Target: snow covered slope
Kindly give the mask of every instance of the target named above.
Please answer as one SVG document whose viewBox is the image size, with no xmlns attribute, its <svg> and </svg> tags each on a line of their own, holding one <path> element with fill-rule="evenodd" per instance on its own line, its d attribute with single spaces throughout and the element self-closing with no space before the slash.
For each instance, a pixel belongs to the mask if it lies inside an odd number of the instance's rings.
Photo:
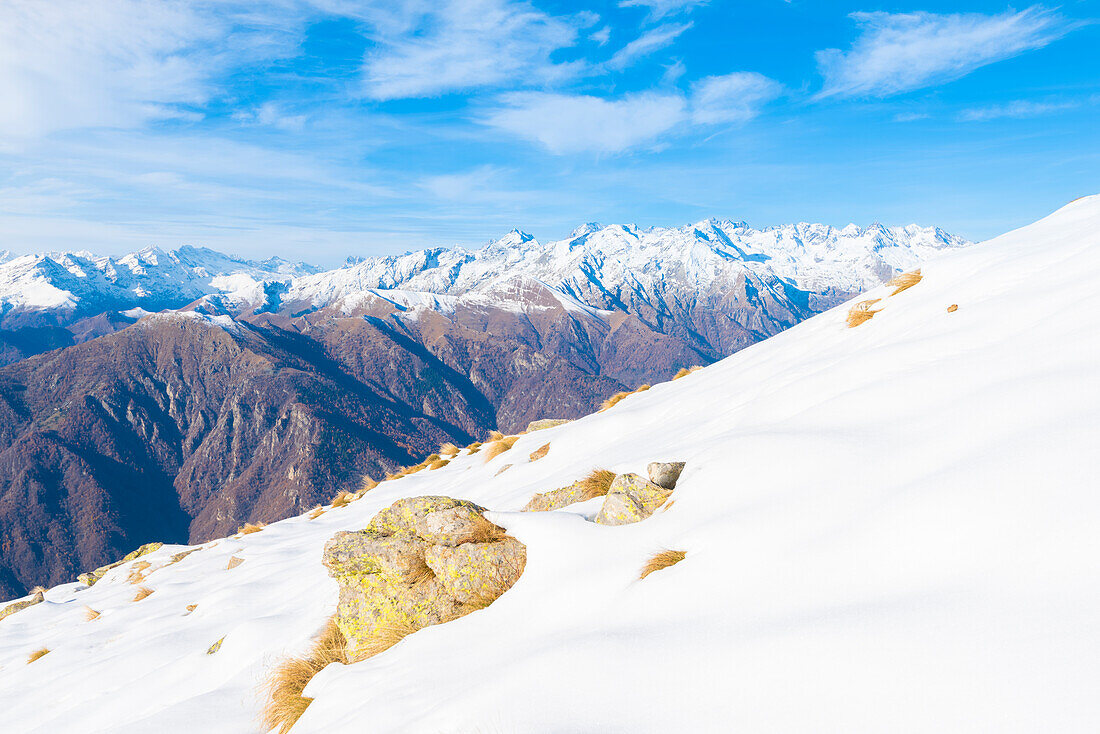
<svg viewBox="0 0 1100 734">
<path fill-rule="evenodd" d="M 872 320 L 848 329 L 844 307 L 827 312 L 694 374 L 627 398 L 604 413 L 521 437 L 514 448 L 486 464 L 482 455 L 458 457 L 444 468 L 384 483 L 360 500 L 317 518 L 290 518 L 253 534 L 216 541 L 165 567 L 177 547 L 158 550 L 144 582 L 155 593 L 137 603 L 124 565 L 88 590 L 75 583 L 49 589 L 45 601 L 0 621 L 0 690 L 6 732 L 240 732 L 256 730 L 257 686 L 280 655 L 301 652 L 335 608 L 337 588 L 320 563 L 322 545 L 337 530 L 358 528 L 398 497 L 437 493 L 476 500 L 528 547 L 527 569 L 515 586 L 485 610 L 414 634 L 373 659 L 323 670 L 305 690 L 315 699 L 293 730 L 297 734 L 344 732 L 998 731 L 1095 732 L 1100 718 L 1094 683 L 1100 678 L 1100 503 L 1096 482 L 1100 436 L 1100 197 L 1089 196 L 1026 228 L 923 264 L 923 281 L 896 295 L 880 286 L 863 297 L 882 299 Z M 547 513 L 517 513 L 533 493 L 563 486 L 595 467 L 638 472 L 654 459 L 687 461 L 670 509 L 632 526 L 593 525 L 588 505 Z M 687 551 L 683 562 L 638 581 L 639 567 L 661 548 Z M 525 457 L 549 441 L 549 455 L 533 464 Z M 51 652 L 28 665 L 26 656 L 44 646 Z M 85 622 L 84 604 L 103 614 Z"/>
</svg>

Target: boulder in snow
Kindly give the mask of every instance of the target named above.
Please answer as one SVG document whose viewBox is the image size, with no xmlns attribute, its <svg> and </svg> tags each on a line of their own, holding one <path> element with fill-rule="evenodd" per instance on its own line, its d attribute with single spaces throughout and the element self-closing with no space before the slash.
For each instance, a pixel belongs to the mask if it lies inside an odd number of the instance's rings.
<svg viewBox="0 0 1100 734">
<path fill-rule="evenodd" d="M 0 620 L 1 620 L 17 612 L 29 607 L 40 603 L 44 601 L 44 593 L 41 591 L 37 591 L 28 599 L 15 602 L 8 605 L 0 609 Z"/>
<path fill-rule="evenodd" d="M 596 523 L 606 525 L 621 525 L 633 523 L 648 518 L 668 499 L 673 490 L 662 487 L 636 474 L 629 473 L 617 475 L 606 496 L 603 506 L 595 519 Z"/>
<path fill-rule="evenodd" d="M 651 462 L 647 468 L 650 481 L 660 487 L 668 489 L 674 489 L 681 473 L 685 465 L 685 462 Z"/>
<path fill-rule="evenodd" d="M 359 660 L 386 646 L 385 640 L 428 626 L 453 620 L 492 602 L 514 584 L 524 570 L 527 548 L 484 517 L 484 508 L 467 501 L 438 496 L 402 499 L 377 514 L 363 531 L 336 533 L 325 546 L 322 561 L 341 587 L 336 622 L 347 641 L 349 659 Z"/>
<path fill-rule="evenodd" d="M 564 419 L 540 419 L 529 423 L 524 432 L 529 433 L 554 427 L 565 424 L 570 422 L 570 420 Z"/>
</svg>

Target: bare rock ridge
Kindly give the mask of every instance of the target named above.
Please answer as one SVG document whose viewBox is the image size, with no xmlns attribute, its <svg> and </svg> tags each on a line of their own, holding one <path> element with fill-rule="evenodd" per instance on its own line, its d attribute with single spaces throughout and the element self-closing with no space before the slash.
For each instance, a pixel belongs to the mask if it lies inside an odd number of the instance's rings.
<svg viewBox="0 0 1100 734">
<path fill-rule="evenodd" d="M 346 642 L 349 661 L 361 659 L 388 647 L 403 636 L 427 626 L 444 623 L 488 605 L 518 581 L 526 562 L 526 546 L 483 517 L 485 510 L 473 503 L 446 497 L 423 497 L 400 500 L 376 515 L 362 532 L 339 532 L 325 545 L 323 563 L 340 585 L 340 596 L 335 621 Z"/>
</svg>

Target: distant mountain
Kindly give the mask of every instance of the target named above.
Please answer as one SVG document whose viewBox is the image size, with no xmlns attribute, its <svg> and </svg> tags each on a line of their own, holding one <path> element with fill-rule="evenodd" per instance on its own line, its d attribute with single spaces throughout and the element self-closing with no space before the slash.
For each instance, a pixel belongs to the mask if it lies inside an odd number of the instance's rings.
<svg viewBox="0 0 1100 734">
<path fill-rule="evenodd" d="M 680 229 L 585 225 L 564 240 L 543 244 L 516 230 L 478 250 L 434 249 L 393 257 L 365 258 L 328 272 L 275 259 L 253 263 L 203 249 L 145 250 L 116 260 L 77 253 L 17 257 L 0 264 L 0 353 L 10 364 L 0 369 L 0 536 L 13 539 L 0 559 L 0 595 L 15 594 L 37 583 L 53 583 L 120 556 L 148 539 L 199 542 L 231 531 L 244 522 L 278 520 L 355 486 L 363 472 L 379 475 L 423 457 L 443 441 L 465 442 L 495 429 L 517 433 L 535 418 L 584 416 L 614 392 L 669 378 L 683 367 L 710 363 L 785 329 L 944 250 L 967 244 L 935 228 L 831 227 L 804 224 L 757 230 L 736 222 L 710 220 Z"/>
</svg>

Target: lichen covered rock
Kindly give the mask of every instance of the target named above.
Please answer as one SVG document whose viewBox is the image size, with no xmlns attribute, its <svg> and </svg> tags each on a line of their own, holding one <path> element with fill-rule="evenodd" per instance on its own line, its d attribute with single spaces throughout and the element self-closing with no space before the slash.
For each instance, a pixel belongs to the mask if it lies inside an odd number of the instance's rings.
<svg viewBox="0 0 1100 734">
<path fill-rule="evenodd" d="M 571 422 L 570 420 L 564 419 L 540 419 L 529 423 L 524 432 L 529 433 L 554 427 Z"/>
<path fill-rule="evenodd" d="M 445 497 L 421 497 L 400 500 L 377 514 L 363 531 L 336 533 L 324 548 L 323 562 L 341 587 L 336 622 L 348 643 L 349 658 L 359 660 L 384 647 L 397 629 L 406 632 L 452 620 L 486 605 L 512 586 L 522 573 L 526 559 L 526 547 L 484 517 L 484 509 L 471 502 Z"/>
<path fill-rule="evenodd" d="M 78 581 L 85 584 L 90 587 L 96 583 L 110 570 L 130 561 L 158 550 L 163 546 L 163 542 L 154 542 L 143 544 L 120 560 L 100 567 L 90 572 L 83 573 L 78 576 Z"/>
<path fill-rule="evenodd" d="M 584 490 L 582 482 L 578 481 L 569 486 L 543 493 L 536 493 L 521 511 L 527 512 L 539 512 L 556 510 L 588 499 Z"/>
<path fill-rule="evenodd" d="M 38 590 L 30 599 L 14 602 L 0 609 L 0 620 L 29 607 L 44 602 L 44 593 Z"/>
<path fill-rule="evenodd" d="M 668 499 L 673 490 L 662 487 L 636 474 L 627 473 L 618 475 L 613 482 L 606 496 L 603 506 L 595 519 L 596 523 L 604 525 L 621 525 L 633 523 L 648 518 Z"/>
<path fill-rule="evenodd" d="M 677 483 L 679 477 L 685 465 L 685 462 L 651 462 L 647 468 L 650 481 L 660 487 L 668 489 L 674 489 Z"/>
</svg>

